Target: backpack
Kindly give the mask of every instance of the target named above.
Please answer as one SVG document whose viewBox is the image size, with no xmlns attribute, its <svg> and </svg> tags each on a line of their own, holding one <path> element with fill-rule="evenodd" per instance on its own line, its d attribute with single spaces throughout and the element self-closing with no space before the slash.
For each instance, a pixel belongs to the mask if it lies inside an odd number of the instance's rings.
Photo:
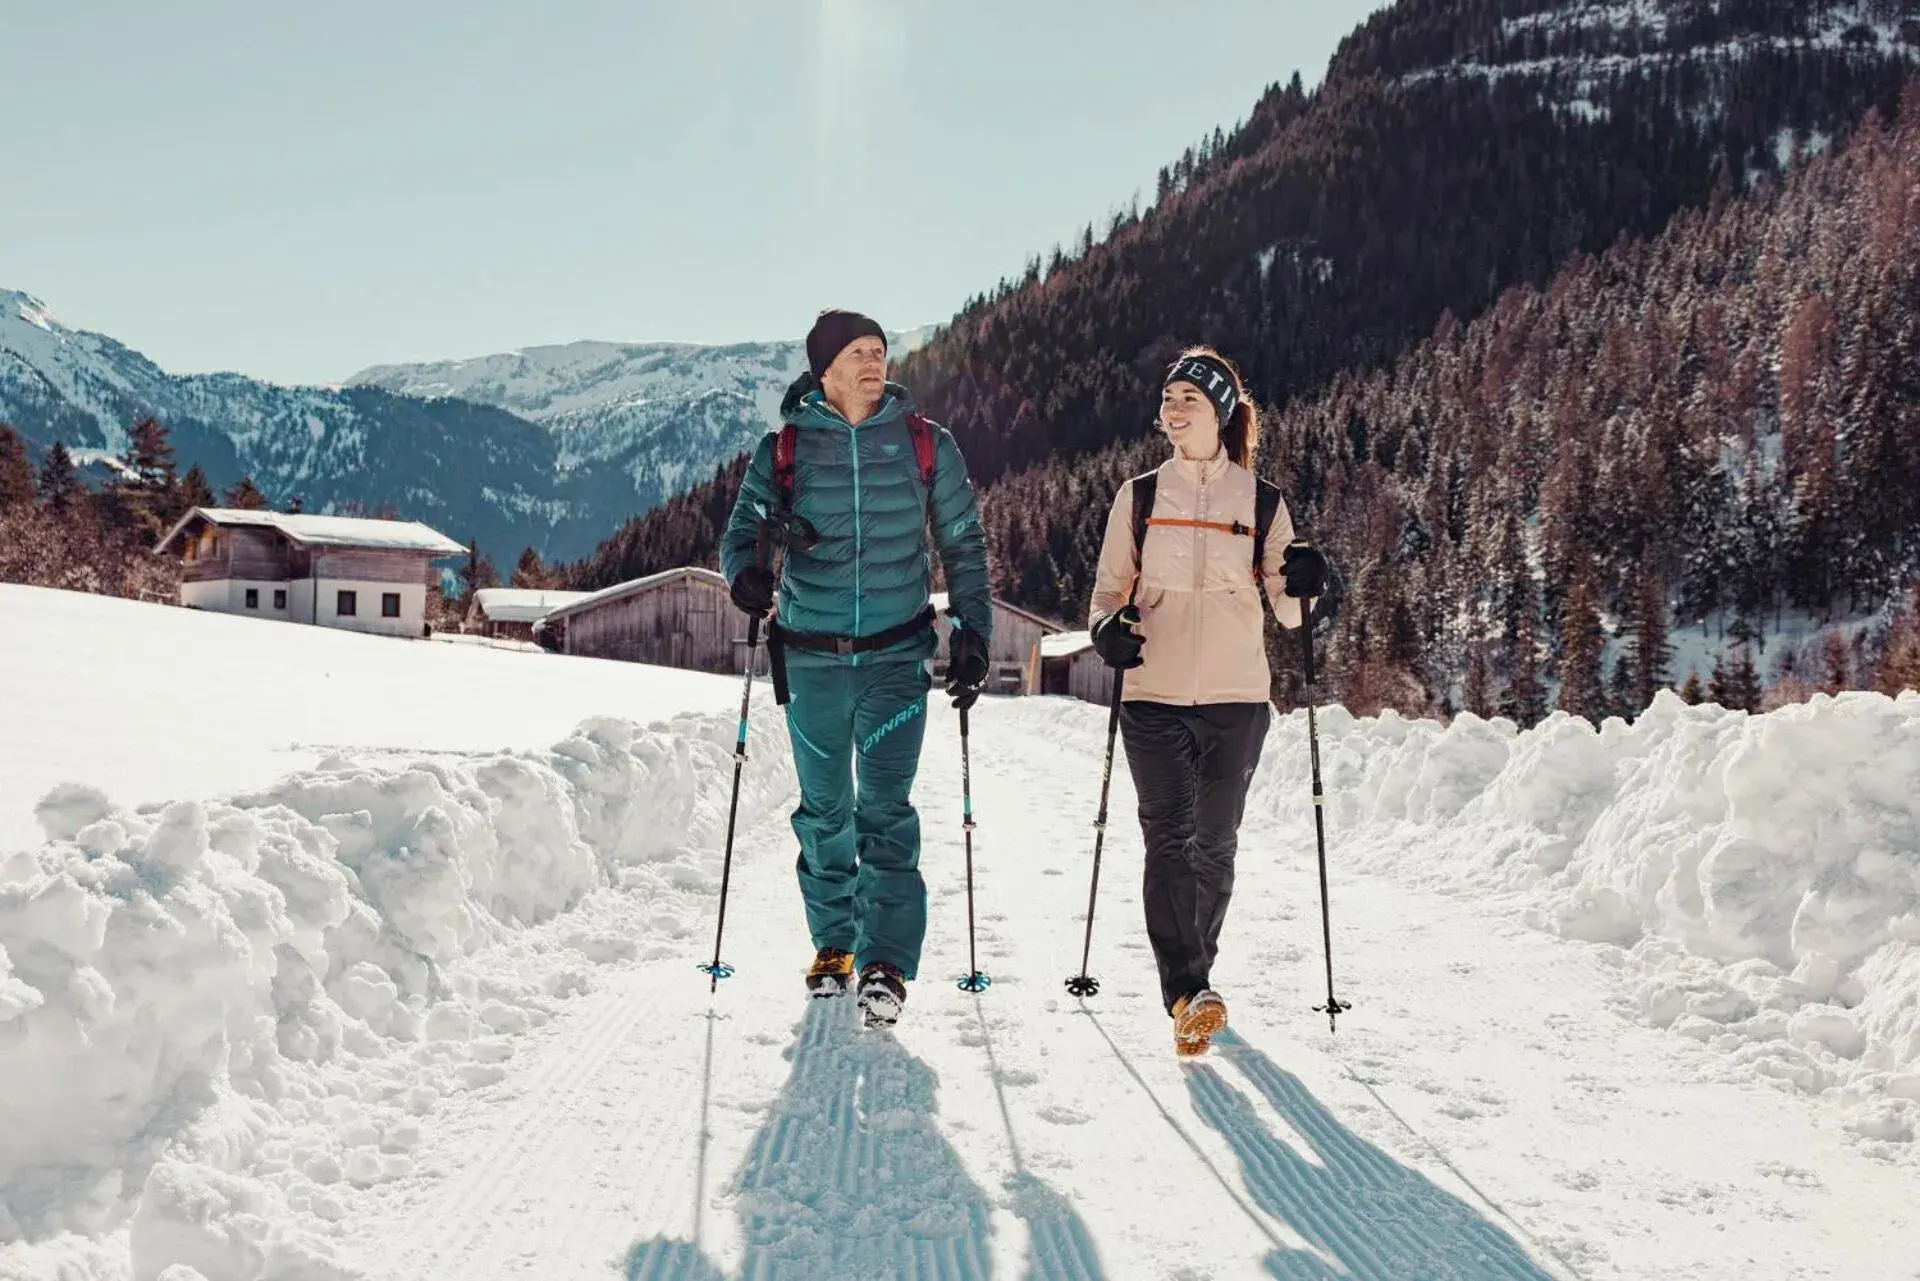
<svg viewBox="0 0 1920 1281">
<path fill-rule="evenodd" d="M 1276 485 L 1256 477 L 1255 525 L 1251 528 L 1238 522 L 1226 523 L 1174 518 L 1153 519 L 1151 515 L 1157 494 L 1158 473 L 1154 470 L 1132 480 L 1132 534 L 1136 559 L 1139 565 L 1148 527 L 1154 525 L 1214 529 L 1238 535 L 1249 535 L 1253 538 L 1252 571 L 1256 580 L 1260 577 L 1268 532 L 1281 503 L 1282 493 Z"/>
<path fill-rule="evenodd" d="M 775 443 L 773 466 L 775 485 L 785 510 L 792 511 L 795 486 L 795 450 L 798 430 L 794 424 L 783 424 Z M 934 423 L 916 411 L 908 415 L 905 420 L 911 436 L 922 484 L 930 490 L 934 480 L 937 444 L 934 433 Z"/>
</svg>

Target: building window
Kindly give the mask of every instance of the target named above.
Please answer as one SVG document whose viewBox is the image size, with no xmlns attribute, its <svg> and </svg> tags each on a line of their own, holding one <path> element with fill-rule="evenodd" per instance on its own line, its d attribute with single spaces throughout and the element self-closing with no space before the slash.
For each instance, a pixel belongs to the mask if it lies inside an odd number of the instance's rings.
<svg viewBox="0 0 1920 1281">
<path fill-rule="evenodd" d="M 401 594 L 396 592 L 391 592 L 382 594 L 382 618 L 398 618 L 401 614 Z"/>
<path fill-rule="evenodd" d="M 273 597 L 273 607 L 277 610 L 285 610 L 287 607 L 287 591 L 283 589 L 275 589 Z"/>
<path fill-rule="evenodd" d="M 337 593 L 337 601 L 336 610 L 337 616 L 344 617 L 357 616 L 357 592 L 348 590 L 342 590 Z"/>
<path fill-rule="evenodd" d="M 255 588 L 249 588 L 245 590 L 245 608 L 250 609 L 259 609 L 259 591 Z"/>
</svg>

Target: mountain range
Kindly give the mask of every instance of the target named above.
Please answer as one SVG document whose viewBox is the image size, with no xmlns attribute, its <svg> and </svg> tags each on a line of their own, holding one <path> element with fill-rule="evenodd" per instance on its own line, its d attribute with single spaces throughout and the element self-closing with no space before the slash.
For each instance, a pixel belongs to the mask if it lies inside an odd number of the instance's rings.
<svg viewBox="0 0 1920 1281">
<path fill-rule="evenodd" d="M 67 327 L 36 296 L 0 288 L 0 421 L 16 426 L 37 456 L 60 440 L 84 463 L 103 463 L 125 448 L 132 423 L 149 414 L 168 427 L 181 468 L 198 463 L 217 490 L 246 475 L 277 505 L 298 497 L 308 511 L 393 508 L 509 562 L 526 545 L 553 561 L 580 557 L 619 524 L 711 475 L 773 423 L 782 392 L 806 364 L 800 341 L 729 345 L 570 343 L 460 360 L 369 368 L 336 386 L 286 387 L 234 374 L 172 375 L 115 338 Z M 919 346 L 928 330 L 891 335 L 896 353 Z"/>
</svg>

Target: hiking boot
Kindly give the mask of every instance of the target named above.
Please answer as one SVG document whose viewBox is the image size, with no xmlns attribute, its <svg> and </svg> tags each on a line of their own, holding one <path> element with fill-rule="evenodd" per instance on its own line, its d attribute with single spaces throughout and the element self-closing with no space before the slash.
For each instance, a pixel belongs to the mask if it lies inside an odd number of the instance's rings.
<svg viewBox="0 0 1920 1281">
<path fill-rule="evenodd" d="M 851 952 L 831 947 L 824 947 L 819 949 L 806 977 L 807 987 L 814 998 L 832 997 L 845 993 L 851 985 L 854 971 L 854 959 Z"/>
<path fill-rule="evenodd" d="M 906 984 L 900 970 L 887 962 L 873 961 L 861 968 L 857 999 L 866 1027 L 890 1028 L 897 1022 L 906 998 Z"/>
<path fill-rule="evenodd" d="M 1210 1047 L 1211 1037 L 1226 1028 L 1228 1020 L 1226 1004 L 1219 994 L 1209 988 L 1177 1000 L 1172 1008 L 1175 1055 L 1183 1059 L 1204 1055 Z"/>
</svg>

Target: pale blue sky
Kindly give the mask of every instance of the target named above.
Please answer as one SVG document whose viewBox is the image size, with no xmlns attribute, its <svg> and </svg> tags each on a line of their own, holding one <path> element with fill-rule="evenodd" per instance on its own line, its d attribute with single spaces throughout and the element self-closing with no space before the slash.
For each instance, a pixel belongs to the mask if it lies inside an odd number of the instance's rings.
<svg viewBox="0 0 1920 1281">
<path fill-rule="evenodd" d="M 0 176 L 0 285 L 37 294 L 67 323 L 112 334 L 177 372 L 229 369 L 282 381 L 336 381 L 371 363 L 463 356 L 581 338 L 718 342 L 798 337 L 823 305 L 860 307 L 893 328 L 945 320 L 973 294 L 1153 188 L 1156 171 L 1205 134 L 1243 118 L 1264 86 L 1298 71 L 1311 88 L 1340 38 L 1381 5 L 1375 0 L 600 0 L 337 0 L 303 4 L 234 0 L 0 0 Z"/>
</svg>

